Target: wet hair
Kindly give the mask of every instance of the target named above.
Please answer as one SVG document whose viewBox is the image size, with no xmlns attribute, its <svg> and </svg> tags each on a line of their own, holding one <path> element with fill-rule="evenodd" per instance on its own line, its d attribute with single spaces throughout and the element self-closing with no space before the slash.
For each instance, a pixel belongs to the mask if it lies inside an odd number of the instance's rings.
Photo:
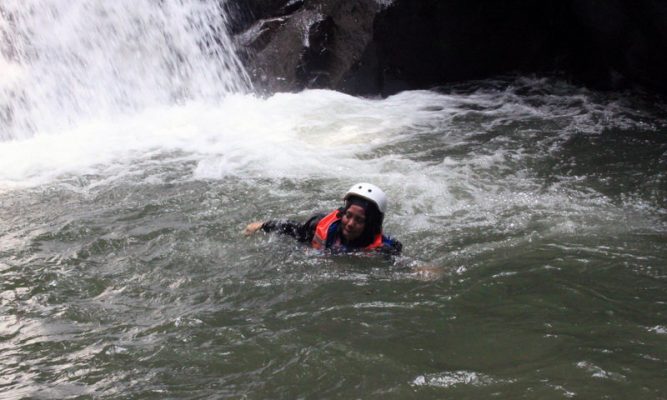
<svg viewBox="0 0 667 400">
<path fill-rule="evenodd" d="M 359 206 L 364 209 L 365 215 L 365 219 L 364 230 L 358 238 L 350 242 L 350 245 L 354 247 L 364 247 L 370 245 L 375 240 L 376 235 L 382 233 L 383 215 L 379 211 L 375 203 L 356 196 L 350 196 L 347 200 L 344 207 L 339 209 L 339 215 L 341 219 L 350 206 L 355 205 Z"/>
</svg>

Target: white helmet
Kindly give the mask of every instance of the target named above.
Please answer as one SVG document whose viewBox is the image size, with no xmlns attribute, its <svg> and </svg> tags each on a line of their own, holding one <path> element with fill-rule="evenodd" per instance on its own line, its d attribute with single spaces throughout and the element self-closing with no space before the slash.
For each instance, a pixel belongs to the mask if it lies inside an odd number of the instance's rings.
<svg viewBox="0 0 667 400">
<path fill-rule="evenodd" d="M 359 197 L 370 201 L 374 203 L 377 207 L 381 214 L 385 214 L 387 207 L 387 198 L 384 192 L 378 187 L 372 184 L 368 183 L 359 183 L 354 185 L 348 190 L 343 199 L 346 200 L 351 196 Z"/>
</svg>

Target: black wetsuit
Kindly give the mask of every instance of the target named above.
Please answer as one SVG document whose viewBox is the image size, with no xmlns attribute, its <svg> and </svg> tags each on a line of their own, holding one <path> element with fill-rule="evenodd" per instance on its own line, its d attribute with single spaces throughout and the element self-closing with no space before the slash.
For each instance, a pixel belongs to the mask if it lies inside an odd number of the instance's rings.
<svg viewBox="0 0 667 400">
<path fill-rule="evenodd" d="M 299 242 L 308 243 L 312 243 L 318 223 L 328 214 L 324 213 L 317 213 L 303 223 L 287 220 L 271 220 L 264 222 L 261 228 L 264 232 L 274 232 L 290 236 L 296 238 Z M 402 244 L 397 240 L 383 234 L 382 237 L 383 241 L 383 245 L 377 250 L 383 253 L 395 255 L 400 255 L 402 248 Z M 337 246 L 335 250 L 342 251 L 355 251 L 362 250 L 364 246 L 345 241 L 340 234 L 340 224 L 337 223 L 335 234 L 340 240 L 341 245 Z M 334 240 L 327 240 L 327 249 Z"/>
</svg>

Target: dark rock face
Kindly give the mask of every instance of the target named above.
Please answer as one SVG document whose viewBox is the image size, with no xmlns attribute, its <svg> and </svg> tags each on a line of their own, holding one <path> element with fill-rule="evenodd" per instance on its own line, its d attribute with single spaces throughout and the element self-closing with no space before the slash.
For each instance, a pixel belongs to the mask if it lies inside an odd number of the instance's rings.
<svg viewBox="0 0 667 400">
<path fill-rule="evenodd" d="M 542 3 L 517 0 L 495 1 L 405 1 L 397 2 L 379 15 L 376 21 L 374 33 L 379 49 L 383 82 L 392 81 L 406 82 L 410 87 L 427 87 L 437 83 L 483 78 L 515 70 L 532 71 L 541 70 L 550 60 L 550 55 L 546 49 L 552 47 L 549 12 Z"/>
<path fill-rule="evenodd" d="M 590 0 L 572 1 L 573 24 L 577 37 L 570 37 L 568 42 L 571 46 L 572 60 L 568 66 L 575 77 L 594 86 L 606 88 L 614 88 L 632 84 L 638 84 L 660 92 L 667 92 L 667 2 L 654 0 L 641 0 L 637 1 L 621 0 L 600 1 Z"/>
<path fill-rule="evenodd" d="M 667 2 L 656 0 L 545 0 L 537 3 L 520 0 L 302 0 L 240 0 L 233 4 L 239 17 L 232 29 L 236 34 L 255 85 L 263 92 L 296 91 L 308 88 L 330 88 L 353 94 L 386 95 L 410 88 L 427 88 L 449 82 L 484 78 L 506 73 L 556 73 L 577 82 L 599 88 L 615 89 L 638 84 L 657 91 L 667 92 Z"/>
<path fill-rule="evenodd" d="M 243 48 L 248 49 L 246 56 L 252 78 L 261 89 L 268 91 L 281 91 L 300 90 L 306 88 L 337 88 L 343 77 L 361 58 L 373 37 L 373 23 L 379 7 L 375 0 L 321 0 L 309 2 L 292 0 L 288 1 L 250 5 L 256 14 L 263 16 L 239 34 L 239 42 Z"/>
</svg>

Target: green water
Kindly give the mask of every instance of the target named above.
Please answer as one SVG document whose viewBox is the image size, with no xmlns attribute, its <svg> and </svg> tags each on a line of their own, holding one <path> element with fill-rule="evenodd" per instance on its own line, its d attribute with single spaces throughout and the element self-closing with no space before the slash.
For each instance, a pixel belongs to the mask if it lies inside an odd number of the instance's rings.
<svg viewBox="0 0 667 400">
<path fill-rule="evenodd" d="M 353 115 L 327 112 L 343 105 L 327 99 L 318 114 L 303 116 L 310 124 L 285 127 L 305 134 L 352 124 L 362 134 L 349 144 L 337 144 L 284 160 L 280 156 L 303 144 L 293 138 L 272 142 L 279 160 L 272 163 L 260 149 L 248 151 L 254 162 L 237 161 L 230 174 L 197 176 L 211 154 L 170 148 L 139 157 L 83 168 L 24 186 L 6 186 L 0 193 L 0 398 L 255 399 L 491 399 L 658 399 L 667 397 L 667 139 L 665 106 L 636 94 L 597 94 L 557 83 L 532 82 L 505 90 L 492 81 L 470 88 L 369 103 Z M 344 190 L 359 178 L 376 181 L 391 197 L 385 229 L 404 243 L 404 256 L 393 258 L 319 254 L 285 237 L 260 234 L 246 239 L 240 232 L 249 221 L 271 218 L 305 219 L 311 212 L 336 207 Z M 373 128 L 377 109 L 415 102 L 413 113 L 428 116 L 396 126 L 392 136 L 370 143 L 362 135 Z M 334 149 L 343 167 L 325 175 L 316 165 Z M 268 109 L 291 121 L 292 114 L 277 106 Z M 228 148 L 215 157 L 236 162 Z M 357 175 L 359 165 L 368 165 L 370 170 Z"/>
</svg>

